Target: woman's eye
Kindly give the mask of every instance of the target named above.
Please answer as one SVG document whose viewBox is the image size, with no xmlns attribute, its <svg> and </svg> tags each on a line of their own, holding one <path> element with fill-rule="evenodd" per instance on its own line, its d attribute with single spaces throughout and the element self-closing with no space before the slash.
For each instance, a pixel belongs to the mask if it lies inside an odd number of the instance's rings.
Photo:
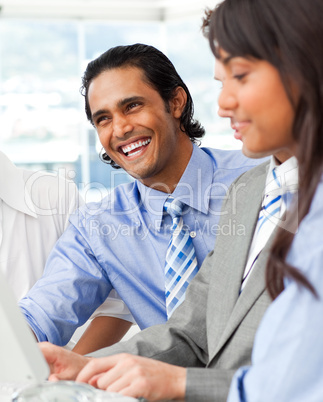
<svg viewBox="0 0 323 402">
<path fill-rule="evenodd" d="M 240 81 L 244 78 L 246 77 L 247 73 L 242 73 L 244 74 L 236 74 L 232 76 L 237 80 Z"/>
</svg>

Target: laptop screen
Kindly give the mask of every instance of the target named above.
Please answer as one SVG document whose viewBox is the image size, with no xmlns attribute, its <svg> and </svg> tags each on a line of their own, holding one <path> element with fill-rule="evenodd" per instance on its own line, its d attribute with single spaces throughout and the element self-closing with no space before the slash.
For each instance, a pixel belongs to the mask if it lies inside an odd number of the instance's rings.
<svg viewBox="0 0 323 402">
<path fill-rule="evenodd" d="M 11 289 L 7 283 L 2 272 L 0 271 L 0 369 L 0 382 L 42 382 L 46 380 L 49 374 L 49 368 L 38 346 L 33 334 L 20 311 Z"/>
</svg>

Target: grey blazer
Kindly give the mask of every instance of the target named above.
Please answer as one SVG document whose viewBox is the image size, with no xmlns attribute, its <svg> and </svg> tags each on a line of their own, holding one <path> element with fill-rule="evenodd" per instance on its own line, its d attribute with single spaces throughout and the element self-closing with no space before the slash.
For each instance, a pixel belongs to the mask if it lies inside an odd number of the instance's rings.
<svg viewBox="0 0 323 402">
<path fill-rule="evenodd" d="M 149 328 L 136 335 L 130 340 L 96 352 L 92 356 L 103 356 L 124 352 L 150 357 L 173 364 L 188 367 L 187 374 L 186 401 L 226 401 L 233 373 L 241 366 L 250 364 L 251 354 L 255 333 L 265 311 L 270 303 L 270 299 L 265 289 L 264 273 L 269 249 L 273 235 L 260 255 L 243 291 L 239 297 L 242 278 L 260 207 L 267 174 L 268 162 L 241 175 L 232 185 L 223 206 L 214 250 L 206 258 L 199 272 L 188 288 L 185 301 L 174 313 L 167 323 Z"/>
</svg>

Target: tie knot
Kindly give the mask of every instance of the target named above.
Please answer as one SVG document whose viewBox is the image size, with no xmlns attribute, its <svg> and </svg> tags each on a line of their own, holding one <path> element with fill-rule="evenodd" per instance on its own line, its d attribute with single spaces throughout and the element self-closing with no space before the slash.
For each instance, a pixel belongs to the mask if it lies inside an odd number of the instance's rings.
<svg viewBox="0 0 323 402">
<path fill-rule="evenodd" d="M 265 198 L 269 198 L 267 197 L 274 198 L 282 195 L 282 186 L 280 182 L 280 177 L 277 176 L 276 172 L 276 168 L 275 168 L 270 172 L 272 173 L 270 181 L 266 183 L 265 192 L 264 190 L 265 196 Z"/>
<path fill-rule="evenodd" d="M 272 173 L 275 184 L 278 189 L 279 187 L 280 189 L 281 185 L 279 178 L 277 177 L 276 168 L 273 168 Z"/>
<path fill-rule="evenodd" d="M 176 199 L 175 199 L 171 196 L 169 196 L 166 200 L 164 204 L 164 209 L 172 218 L 173 219 L 181 216 L 184 205 L 180 200 Z"/>
</svg>

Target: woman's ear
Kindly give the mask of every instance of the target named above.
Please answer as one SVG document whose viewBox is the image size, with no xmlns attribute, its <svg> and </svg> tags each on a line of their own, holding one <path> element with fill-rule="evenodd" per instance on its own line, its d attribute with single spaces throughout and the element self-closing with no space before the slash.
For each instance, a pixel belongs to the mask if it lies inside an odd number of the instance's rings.
<svg viewBox="0 0 323 402">
<path fill-rule="evenodd" d="M 184 109 L 186 105 L 187 99 L 187 95 L 185 91 L 182 87 L 178 86 L 173 92 L 173 97 L 171 101 L 170 102 L 170 106 L 171 112 L 174 117 L 179 119 L 182 115 Z"/>
</svg>

